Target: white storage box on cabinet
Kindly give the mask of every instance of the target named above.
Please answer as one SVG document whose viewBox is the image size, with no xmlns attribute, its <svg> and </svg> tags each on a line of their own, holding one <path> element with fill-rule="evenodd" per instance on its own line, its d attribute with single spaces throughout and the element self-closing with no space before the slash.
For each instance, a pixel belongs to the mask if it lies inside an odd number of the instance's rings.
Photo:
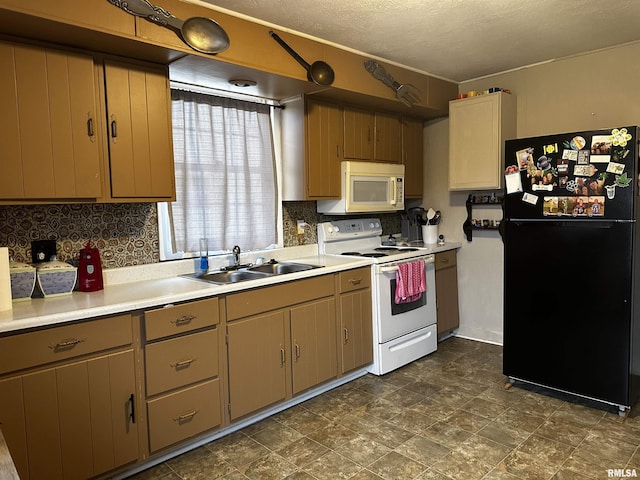
<svg viewBox="0 0 640 480">
<path fill-rule="evenodd" d="M 28 264 L 20 262 L 15 262 L 11 261 L 9 267 L 11 290 L 11 296 L 13 301 L 29 300 L 34 291 L 36 279 L 36 269 L 32 266 Z"/>
</svg>

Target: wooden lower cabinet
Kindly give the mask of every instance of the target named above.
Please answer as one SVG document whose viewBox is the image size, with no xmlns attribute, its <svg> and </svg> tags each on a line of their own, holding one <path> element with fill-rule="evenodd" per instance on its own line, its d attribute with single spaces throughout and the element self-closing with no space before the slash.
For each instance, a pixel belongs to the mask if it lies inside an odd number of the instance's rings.
<svg viewBox="0 0 640 480">
<path fill-rule="evenodd" d="M 446 335 L 455 329 L 459 327 L 459 314 L 458 291 L 456 251 L 450 250 L 435 254 L 435 272 L 436 294 L 437 316 L 437 333 L 439 337 Z"/>
<path fill-rule="evenodd" d="M 373 360 L 373 334 L 370 267 L 366 267 L 339 273 L 340 309 L 340 337 L 342 364 L 342 373 L 370 364 Z"/>
<path fill-rule="evenodd" d="M 136 460 L 138 456 L 138 435 L 134 404 L 135 381 L 133 349 L 123 351 L 0 380 L 0 422 L 8 445 L 22 479 L 83 479 L 99 475 Z"/>
<path fill-rule="evenodd" d="M 221 349 L 219 330 L 220 312 L 220 303 L 217 297 L 165 307 L 145 311 L 143 323 L 145 339 L 144 349 L 145 365 L 145 386 L 149 432 L 149 450 L 153 453 L 222 425 L 222 389 L 220 375 Z"/>
<path fill-rule="evenodd" d="M 232 421 L 287 399 L 294 395 L 338 376 L 336 334 L 335 275 L 323 275 L 311 278 L 233 294 L 227 297 L 227 349 L 228 357 L 230 417 Z"/>
<path fill-rule="evenodd" d="M 335 299 L 329 298 L 295 307 L 290 310 L 292 371 L 293 395 L 336 377 L 337 373 L 336 329 L 335 312 Z"/>
<path fill-rule="evenodd" d="M 287 395 L 287 350 L 285 346 L 286 338 L 286 309 L 231 322 L 227 326 L 229 375 L 230 419 L 234 420 L 265 407 L 285 399 Z"/>
<path fill-rule="evenodd" d="M 219 379 L 217 378 L 153 399 L 148 402 L 149 434 L 150 450 L 154 452 L 185 439 L 214 428 L 220 426 L 221 422 L 220 405 L 220 390 Z"/>
</svg>

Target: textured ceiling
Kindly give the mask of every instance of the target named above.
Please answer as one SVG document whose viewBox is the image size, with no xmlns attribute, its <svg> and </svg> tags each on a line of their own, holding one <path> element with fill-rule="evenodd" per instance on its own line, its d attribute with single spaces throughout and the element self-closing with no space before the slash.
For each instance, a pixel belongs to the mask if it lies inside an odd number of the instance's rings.
<svg viewBox="0 0 640 480">
<path fill-rule="evenodd" d="M 267 24 L 301 33 L 456 82 L 460 82 L 541 62 L 640 40 L 640 0 L 357 0 L 191 0 L 195 3 L 208 3 L 214 7 L 248 16 Z"/>
</svg>

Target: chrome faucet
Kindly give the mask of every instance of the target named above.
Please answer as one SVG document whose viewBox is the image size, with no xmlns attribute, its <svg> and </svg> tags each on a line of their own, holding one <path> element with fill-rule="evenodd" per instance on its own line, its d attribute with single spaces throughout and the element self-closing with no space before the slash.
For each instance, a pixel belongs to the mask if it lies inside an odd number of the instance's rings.
<svg viewBox="0 0 640 480">
<path fill-rule="evenodd" d="M 234 246 L 232 251 L 233 253 L 234 265 L 235 267 L 239 267 L 240 265 L 240 256 L 241 250 L 239 246 L 237 245 L 235 246 Z"/>
</svg>

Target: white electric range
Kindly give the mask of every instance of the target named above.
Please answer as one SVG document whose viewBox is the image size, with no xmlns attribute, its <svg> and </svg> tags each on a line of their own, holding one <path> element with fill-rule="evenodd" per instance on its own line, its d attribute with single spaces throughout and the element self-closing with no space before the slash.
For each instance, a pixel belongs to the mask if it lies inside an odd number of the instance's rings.
<svg viewBox="0 0 640 480">
<path fill-rule="evenodd" d="M 368 372 L 378 375 L 382 375 L 435 351 L 437 343 L 434 255 L 425 248 L 381 245 L 382 226 L 379 219 L 375 218 L 335 220 L 318 224 L 318 246 L 319 254 L 370 257 L 373 264 L 371 270 L 374 361 Z M 415 261 L 425 261 L 425 278 L 427 290 L 417 300 L 407 303 L 395 303 L 396 273 L 400 264 Z"/>
</svg>

